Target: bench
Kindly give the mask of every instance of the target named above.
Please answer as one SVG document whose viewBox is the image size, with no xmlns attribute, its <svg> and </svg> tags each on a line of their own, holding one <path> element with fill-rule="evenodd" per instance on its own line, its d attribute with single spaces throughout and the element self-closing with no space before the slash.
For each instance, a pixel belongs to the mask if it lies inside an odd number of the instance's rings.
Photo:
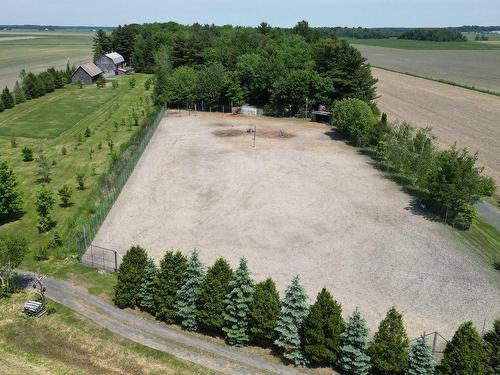
<svg viewBox="0 0 500 375">
<path fill-rule="evenodd" d="M 26 302 L 24 306 L 24 313 L 28 315 L 29 316 L 41 317 L 45 312 L 45 307 L 43 303 L 35 301 L 29 300 L 31 301 Z"/>
</svg>

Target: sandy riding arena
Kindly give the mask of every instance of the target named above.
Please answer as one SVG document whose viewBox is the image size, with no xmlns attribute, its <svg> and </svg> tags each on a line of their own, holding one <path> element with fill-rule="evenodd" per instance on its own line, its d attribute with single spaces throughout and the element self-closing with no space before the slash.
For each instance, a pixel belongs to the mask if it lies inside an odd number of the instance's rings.
<svg viewBox="0 0 500 375">
<path fill-rule="evenodd" d="M 411 208 L 411 198 L 370 164 L 370 160 L 332 134 L 328 126 L 298 120 L 240 117 L 217 114 L 198 114 L 175 116 L 170 112 L 161 124 L 95 239 L 94 244 L 124 252 L 133 244 L 142 244 L 157 261 L 168 248 L 180 249 L 187 254 L 196 247 L 207 265 L 223 255 L 235 268 L 241 256 L 247 257 L 254 279 L 259 281 L 271 275 L 282 292 L 293 275 L 300 274 L 312 302 L 322 287 L 327 287 L 342 304 L 346 317 L 357 305 L 364 312 L 373 331 L 389 307 L 394 305 L 404 313 L 410 337 L 437 330 L 449 338 L 461 321 L 472 320 L 480 328 L 485 318 L 489 325 L 500 311 L 500 274 L 475 256 L 449 227 L 430 221 Z M 257 125 L 254 148 L 254 134 L 247 131 Z"/>
</svg>

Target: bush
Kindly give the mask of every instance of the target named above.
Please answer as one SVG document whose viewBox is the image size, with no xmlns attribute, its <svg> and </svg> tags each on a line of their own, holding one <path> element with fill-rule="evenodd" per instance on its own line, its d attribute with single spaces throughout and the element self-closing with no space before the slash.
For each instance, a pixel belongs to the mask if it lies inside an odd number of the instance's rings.
<svg viewBox="0 0 500 375">
<path fill-rule="evenodd" d="M 49 259 L 49 255 L 48 248 L 45 246 L 38 246 L 34 251 L 34 259 L 38 261 L 48 260 Z"/>
<path fill-rule="evenodd" d="M 469 230 L 473 220 L 477 217 L 477 213 L 475 207 L 469 204 L 465 204 L 457 213 L 454 219 L 453 225 L 457 228 L 463 230 Z"/>
<path fill-rule="evenodd" d="M 32 146 L 27 146 L 24 146 L 21 151 L 23 159 L 23 161 L 27 162 L 32 161 L 34 160 L 33 151 L 33 150 Z"/>
<path fill-rule="evenodd" d="M 128 82 L 130 87 L 130 88 L 134 88 L 135 87 L 137 82 L 135 78 L 131 78 L 131 80 L 130 78 Z"/>
<path fill-rule="evenodd" d="M 333 123 L 339 131 L 359 146 L 368 142 L 371 131 L 377 121 L 369 105 L 364 101 L 357 99 L 345 99 L 335 103 L 333 110 Z"/>
<path fill-rule="evenodd" d="M 68 207 L 70 204 L 71 198 L 73 191 L 73 190 L 69 184 L 65 184 L 58 190 L 58 194 L 59 196 L 61 201 L 61 205 L 64 207 Z"/>
<path fill-rule="evenodd" d="M 118 270 L 117 282 L 114 289 L 115 294 L 113 300 L 116 306 L 122 308 L 129 307 L 133 307 L 137 305 L 139 301 L 138 293 L 144 274 L 146 265 L 148 260 L 146 250 L 139 246 L 132 246 L 127 252 L 123 258 Z"/>
<path fill-rule="evenodd" d="M 37 192 L 35 204 L 37 213 L 38 213 L 37 219 L 38 223 L 38 228 L 41 233 L 49 231 L 55 224 L 55 223 L 51 217 L 51 212 L 55 203 L 55 199 L 52 191 L 45 186 L 42 186 Z"/>
<path fill-rule="evenodd" d="M 115 79 L 113 80 L 112 81 L 112 87 L 113 89 L 117 89 L 119 85 L 118 81 Z"/>
<path fill-rule="evenodd" d="M 83 190 L 85 189 L 86 173 L 83 171 L 76 173 L 75 178 L 77 182 L 78 188 L 79 190 Z"/>
</svg>

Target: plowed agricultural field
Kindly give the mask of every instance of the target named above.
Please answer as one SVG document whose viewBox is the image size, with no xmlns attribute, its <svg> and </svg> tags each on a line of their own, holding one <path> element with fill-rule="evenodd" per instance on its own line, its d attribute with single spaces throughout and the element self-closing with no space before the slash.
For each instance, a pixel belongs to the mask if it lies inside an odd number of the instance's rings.
<svg viewBox="0 0 500 375">
<path fill-rule="evenodd" d="M 205 264 L 210 265 L 219 257 L 224 257 L 236 268 L 240 257 L 246 257 L 253 277 L 258 281 L 272 276 L 282 293 L 294 275 L 300 275 L 312 302 L 322 287 L 328 288 L 343 307 L 345 316 L 358 307 L 364 312 L 373 332 L 389 308 L 394 305 L 403 312 L 409 333 L 413 337 L 437 330 L 449 337 L 463 320 L 472 320 L 481 327 L 485 318 L 490 325 L 500 310 L 500 274 L 476 255 L 451 227 L 427 219 L 412 209 L 411 197 L 402 192 L 400 187 L 371 165 L 371 160 L 337 138 L 329 126 L 298 120 L 244 117 L 216 114 L 193 114 L 189 116 L 164 118 L 94 240 L 94 244 L 124 252 L 132 245 L 140 244 L 158 261 L 167 249 L 180 249 L 188 255 L 196 246 Z M 257 129 L 254 148 L 254 134 L 246 131 L 256 125 Z"/>
<path fill-rule="evenodd" d="M 495 96 L 453 86 L 380 69 L 373 68 L 373 72 L 378 81 L 378 106 L 389 115 L 389 120 L 407 121 L 419 127 L 431 126 L 440 144 L 450 146 L 456 142 L 458 147 L 466 147 L 473 151 L 479 153 L 479 164 L 483 165 L 487 174 L 493 177 L 500 187 L 500 97 Z"/>
</svg>

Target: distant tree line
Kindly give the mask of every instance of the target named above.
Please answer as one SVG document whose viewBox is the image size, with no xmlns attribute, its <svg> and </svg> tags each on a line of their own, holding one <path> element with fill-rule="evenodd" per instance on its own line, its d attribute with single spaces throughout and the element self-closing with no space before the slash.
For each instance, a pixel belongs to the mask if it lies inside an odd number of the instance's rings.
<svg viewBox="0 0 500 375">
<path fill-rule="evenodd" d="M 468 229 L 476 215 L 476 211 L 473 205 L 483 196 L 492 196 L 496 188 L 494 180 L 490 177 L 483 175 L 483 168 L 476 166 L 477 154 L 472 154 L 466 149 L 458 149 L 454 146 L 444 150 L 439 150 L 429 128 L 417 129 L 406 123 L 392 125 L 388 122 L 385 113 L 379 120 L 377 111 L 364 102 L 356 99 L 346 99 L 336 103 L 333 110 L 332 124 L 355 145 L 371 148 L 375 157 L 388 169 L 399 175 L 419 200 L 442 217 L 445 221 L 460 229 Z"/>
<path fill-rule="evenodd" d="M 261 23 L 257 28 L 225 26 L 201 25 L 184 26 L 175 23 L 120 26 L 109 35 L 99 31 L 94 41 L 94 53 L 98 55 L 109 50 L 114 50 L 123 55 L 139 71 L 156 73 L 153 97 L 157 104 L 168 104 L 183 107 L 191 107 L 196 103 L 199 108 L 207 109 L 218 104 L 237 105 L 246 103 L 264 107 L 267 113 L 282 116 L 303 115 L 306 109 L 310 110 L 321 104 L 329 106 L 336 100 L 351 97 L 370 102 L 375 96 L 375 80 L 366 61 L 358 51 L 347 43 L 333 37 L 323 37 L 304 20 L 291 29 L 272 28 L 268 23 Z"/>
<path fill-rule="evenodd" d="M 52 67 L 38 74 L 27 72 L 23 69 L 20 74 L 21 82 L 20 84 L 17 80 L 12 91 L 6 86 L 2 91 L 0 98 L 0 112 L 12 108 L 16 105 L 28 100 L 40 97 L 55 90 L 63 87 L 67 84 L 71 82 L 71 77 L 76 67 L 70 68 L 69 63 L 68 63 L 65 70 L 57 70 Z"/>
<path fill-rule="evenodd" d="M 118 270 L 118 278 L 115 290 L 114 302 L 119 308 L 136 307 L 151 314 L 167 324 L 179 324 L 185 329 L 224 337 L 227 344 L 237 346 L 256 345 L 273 348 L 281 357 L 285 363 L 318 367 L 331 367 L 345 374 L 360 375 L 374 374 L 419 375 L 494 374 L 498 369 L 498 344 L 500 337 L 500 319 L 496 320 L 493 329 L 482 338 L 470 321 L 463 323 L 446 346 L 441 364 L 437 367 L 431 349 L 423 336 L 411 343 L 406 333 L 402 314 L 393 307 L 389 309 L 373 338 L 369 341 L 369 330 L 360 311 L 356 309 L 346 322 L 343 317 L 341 304 L 324 287 L 318 294 L 314 303 L 309 305 L 307 294 L 298 276 L 293 277 L 281 299 L 272 278 L 256 283 L 252 279 L 246 260 L 242 258 L 237 269 L 233 271 L 227 261 L 221 258 L 206 270 L 195 249 L 188 258 L 178 251 L 167 251 L 157 267 L 155 263 L 140 246 L 134 246 L 127 251 Z"/>
<path fill-rule="evenodd" d="M 334 35 L 338 37 L 354 38 L 359 39 L 384 39 L 394 37 L 398 37 L 405 29 L 381 28 L 373 28 L 351 27 L 323 27 L 319 28 L 314 28 L 322 35 Z"/>
<path fill-rule="evenodd" d="M 415 29 L 404 32 L 400 35 L 399 35 L 398 39 L 416 40 L 427 41 L 447 42 L 458 41 L 465 41 L 468 39 L 459 31 L 451 29 L 435 28 L 418 28 L 420 29 Z"/>
</svg>

